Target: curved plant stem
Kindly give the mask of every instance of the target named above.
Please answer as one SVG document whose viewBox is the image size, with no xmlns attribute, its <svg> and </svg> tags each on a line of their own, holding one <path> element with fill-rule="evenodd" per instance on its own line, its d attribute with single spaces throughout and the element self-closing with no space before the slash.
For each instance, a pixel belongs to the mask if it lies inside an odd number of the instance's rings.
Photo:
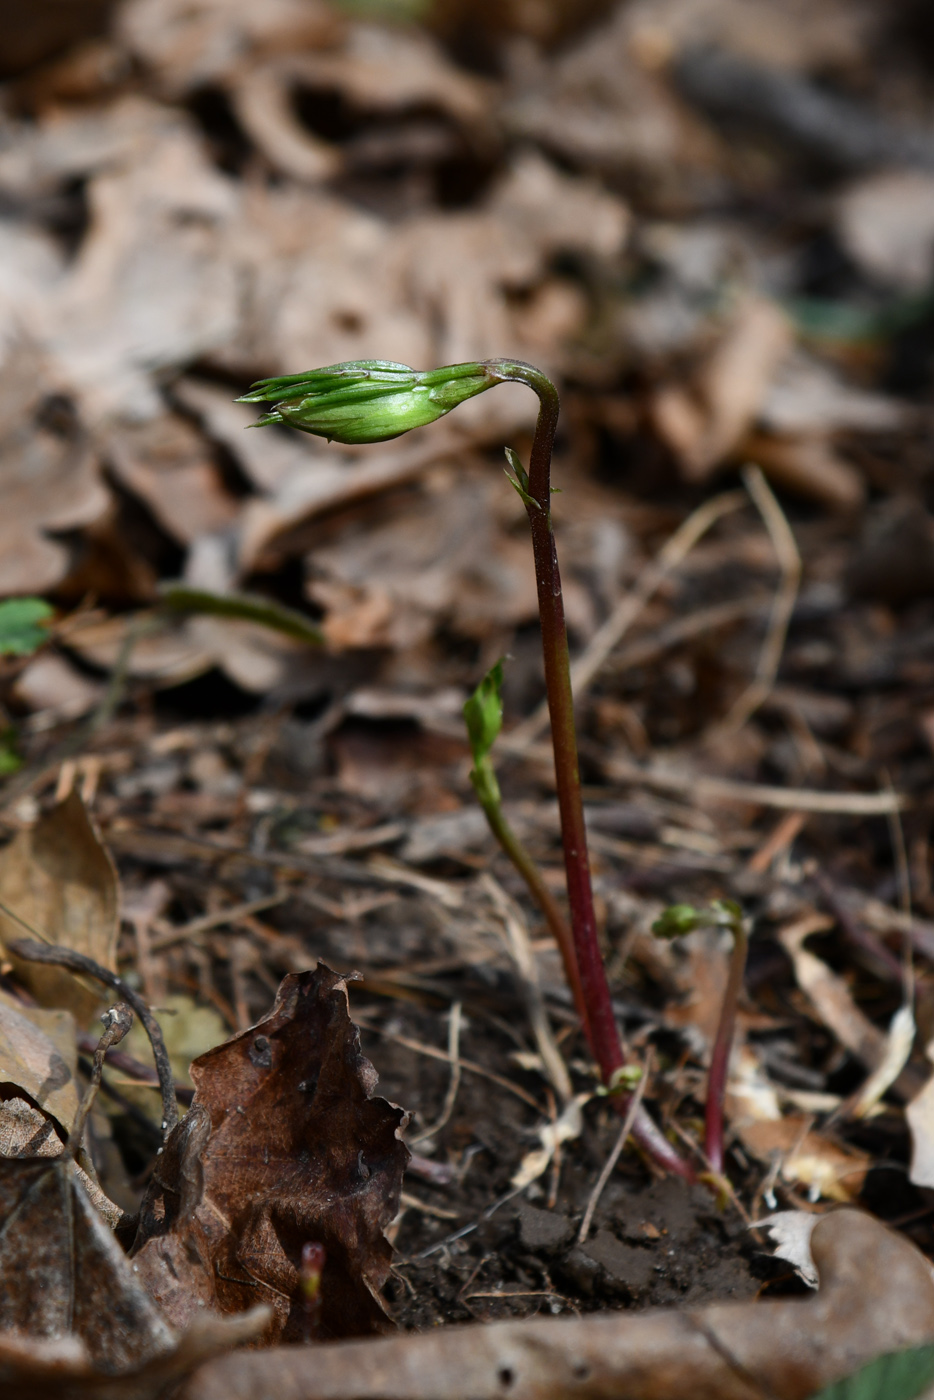
<svg viewBox="0 0 934 1400">
<path fill-rule="evenodd" d="M 709 1071 L 705 1108 L 705 1153 L 715 1174 L 722 1174 L 724 1153 L 724 1102 L 730 1057 L 734 1035 L 738 998 L 741 991 L 747 955 L 748 942 L 742 918 L 730 921 L 733 944 L 726 987 L 724 993 Z"/>
<path fill-rule="evenodd" d="M 575 1007 L 592 1052 L 596 1055 L 586 1001 L 577 964 L 573 934 L 556 900 L 545 883 L 535 862 L 508 822 L 499 804 L 482 804 L 490 828 L 501 847 L 525 882 L 531 896 L 538 906 L 559 948 L 566 980 L 571 991 Z"/>
<path fill-rule="evenodd" d="M 593 900 L 581 790 L 572 697 L 568 641 L 559 569 L 551 515 L 551 461 L 559 411 L 559 397 L 553 384 L 541 371 L 520 361 L 494 360 L 485 365 L 500 380 L 522 382 L 534 390 L 540 403 L 527 478 L 520 482 L 531 532 L 541 628 L 545 678 L 554 753 L 556 780 L 572 931 L 581 987 L 588 1009 L 592 1046 L 605 1084 L 612 1085 L 615 1072 L 625 1063 L 600 949 Z M 693 1171 L 661 1133 L 644 1110 L 640 1109 L 632 1134 L 667 1169 L 692 1179 Z M 617 1101 L 624 1114 L 630 1097 L 624 1094 Z"/>
</svg>

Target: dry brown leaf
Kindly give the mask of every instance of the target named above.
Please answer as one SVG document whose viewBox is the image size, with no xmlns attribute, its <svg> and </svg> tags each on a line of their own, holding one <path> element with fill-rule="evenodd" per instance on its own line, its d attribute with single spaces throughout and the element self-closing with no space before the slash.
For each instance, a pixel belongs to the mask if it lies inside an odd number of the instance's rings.
<svg viewBox="0 0 934 1400">
<path fill-rule="evenodd" d="M 717 346 L 704 360 L 697 375 L 694 392 L 679 386 L 666 386 L 654 396 L 653 415 L 657 430 L 676 454 L 685 477 L 691 481 L 702 481 L 735 449 L 757 415 L 773 377 L 794 342 L 790 322 L 774 303 L 751 296 L 741 305 Z"/>
<path fill-rule="evenodd" d="M 765 474 L 780 487 L 818 501 L 834 510 L 855 511 L 865 502 L 866 488 L 861 472 L 844 459 L 825 435 L 775 436 L 760 432 L 747 434 L 740 448 L 740 455 L 760 466 Z"/>
<path fill-rule="evenodd" d="M 859 1196 L 872 1160 L 867 1154 L 831 1141 L 818 1132 L 808 1130 L 814 1119 L 801 1113 L 772 1121 L 736 1121 L 733 1126 L 742 1145 L 758 1160 L 766 1164 L 780 1160 L 779 1174 L 788 1184 L 803 1186 L 815 1199 L 821 1197 L 842 1203 L 850 1203 Z"/>
<path fill-rule="evenodd" d="M 40 1155 L 0 1157 L 0 1364 L 5 1396 L 13 1400 L 104 1400 L 152 1400 L 200 1362 L 254 1336 L 267 1322 L 263 1309 L 237 1320 L 202 1317 L 181 1337 L 169 1328 L 87 1194 L 84 1176 L 54 1137 L 41 1145 Z M 21 1127 L 36 1141 L 42 1118 L 22 1103 L 26 1116 Z M 0 1135 L 7 1137 L 6 1123 L 0 1120 Z M 2 1107 L 5 1115 L 21 1101 Z"/>
<path fill-rule="evenodd" d="M 340 149 L 316 136 L 301 124 L 296 113 L 293 97 L 296 75 L 294 63 L 279 60 L 252 68 L 233 82 L 231 97 L 234 109 L 247 134 L 273 169 L 302 183 L 317 184 L 338 174 L 343 162 Z"/>
<path fill-rule="evenodd" d="M 155 74 L 167 95 L 178 95 L 190 89 L 235 75 L 247 58 L 294 52 L 332 43 L 344 32 L 339 15 L 320 0 L 265 0 L 261 10 L 252 0 L 131 0 L 118 9 L 116 33 L 129 52 Z"/>
<path fill-rule="evenodd" d="M 861 1063 L 871 1070 L 879 1063 L 885 1049 L 885 1036 L 855 1004 L 843 979 L 803 946 L 805 939 L 813 933 L 832 927 L 832 919 L 817 915 L 805 917 L 782 930 L 779 938 L 792 960 L 798 985 L 811 1002 L 820 1020 Z"/>
<path fill-rule="evenodd" d="M 796 348 L 781 365 L 769 388 L 761 407 L 759 421 L 762 428 L 771 433 L 802 436 L 821 436 L 846 430 L 882 433 L 897 431 L 909 425 L 914 414 L 911 405 L 892 397 L 846 381 L 825 364 L 806 352 Z"/>
<path fill-rule="evenodd" d="M 88 442 L 74 429 L 56 433 L 39 419 L 42 396 L 54 388 L 47 366 L 31 347 L 20 344 L 8 350 L 0 373 L 0 594 L 42 592 L 54 587 L 68 571 L 68 548 L 47 538 L 46 531 L 74 529 L 102 517 L 111 500 L 99 477 L 97 459 Z"/>
<path fill-rule="evenodd" d="M 0 1084 L 23 1090 L 40 1109 L 59 1123 L 66 1133 L 71 1129 L 78 1106 L 79 1098 L 76 1080 L 77 1058 L 74 1021 L 70 1013 L 36 1008 L 22 1009 L 4 994 L 0 993 Z"/>
<path fill-rule="evenodd" d="M 103 698 L 105 688 L 103 683 L 93 681 L 78 671 L 66 658 L 51 651 L 44 651 L 29 661 L 14 683 L 13 693 L 18 701 L 33 711 L 41 711 L 56 722 L 75 719 L 93 709 Z"/>
<path fill-rule="evenodd" d="M 268 1302 L 275 1317 L 266 1339 L 300 1340 L 305 1334 L 305 1318 L 298 1269 L 303 1245 L 312 1241 L 326 1248 L 320 1326 L 323 1338 L 367 1334 L 387 1326 L 378 1294 L 388 1275 L 391 1251 L 383 1230 L 396 1213 L 407 1152 L 400 1139 L 403 1111 L 372 1095 L 377 1076 L 359 1052 L 358 1034 L 349 1017 L 345 980 L 319 963 L 317 970 L 285 977 L 270 1016 L 197 1060 L 190 1066 L 197 1093 L 191 1111 L 169 1139 L 143 1206 L 132 1258 L 173 1323 L 185 1322 L 205 1302 L 231 1314 Z M 175 1260 L 187 1257 L 191 1276 L 178 1282 Z"/>
<path fill-rule="evenodd" d="M 78 793 L 74 790 L 31 828 L 24 828 L 0 854 L 0 899 L 44 939 L 84 954 L 105 967 L 115 971 L 118 924 L 118 881 L 112 859 L 102 844 Z M 27 963 L 10 956 L 18 976 L 41 1005 L 69 1009 L 84 1028 L 101 1004 L 101 995 L 64 970 Z M 0 909 L 0 937 L 5 943 L 23 936 L 24 928 Z"/>
<path fill-rule="evenodd" d="M 613 17 L 552 64 L 530 66 L 519 91 L 505 106 L 504 119 L 511 131 L 588 168 L 615 174 L 635 170 L 655 183 L 683 174 L 689 163 L 710 161 L 713 148 L 702 127 L 673 97 L 667 84 L 637 59 L 630 32 L 630 6 L 618 6 Z"/>
<path fill-rule="evenodd" d="M 150 376 L 153 370 L 191 360 L 236 337 L 240 295 L 237 271 L 232 256 L 224 256 L 225 238 L 239 207 L 237 188 L 211 165 L 193 125 L 182 115 L 137 97 L 124 98 L 109 111 L 110 126 L 131 136 L 122 155 L 88 182 L 91 225 L 75 260 L 41 304 L 37 335 L 59 374 L 78 398 L 89 424 L 114 416 L 150 418 L 163 410 Z"/>
<path fill-rule="evenodd" d="M 104 450 L 115 475 L 124 485 L 144 502 L 169 533 L 184 544 L 191 544 L 198 535 L 223 530 L 236 518 L 238 503 L 224 488 L 216 465 L 201 435 L 179 415 L 167 414 L 143 423 L 118 425 L 106 437 Z"/>
<path fill-rule="evenodd" d="M 504 535 L 495 513 L 504 484 L 489 474 L 461 470 L 450 484 L 443 473 L 434 473 L 418 496 L 402 498 L 393 507 L 384 500 L 366 530 L 359 516 L 326 545 L 313 551 L 307 560 L 309 597 L 326 611 L 322 629 L 333 647 L 389 645 L 405 649 L 426 641 L 442 622 L 460 635 L 478 638 L 536 616 L 536 598 L 531 556 L 525 541 Z"/>
<path fill-rule="evenodd" d="M 906 1239 L 869 1217 L 847 1209 L 820 1218 L 811 1235 L 810 1248 L 820 1279 L 819 1293 L 805 1300 L 717 1304 L 698 1310 L 615 1313 L 583 1318 L 544 1318 L 433 1330 L 429 1333 L 317 1348 L 312 1361 L 302 1349 L 286 1348 L 212 1362 L 193 1376 L 182 1392 L 183 1400 L 356 1400 L 499 1400 L 507 1393 L 516 1400 L 554 1400 L 572 1394 L 582 1399 L 622 1395 L 628 1400 L 738 1400 L 801 1400 L 884 1352 L 927 1342 L 934 1331 L 934 1288 L 929 1261 Z"/>
<path fill-rule="evenodd" d="M 929 286 L 934 265 L 934 176 L 925 171 L 889 170 L 869 175 L 847 188 L 838 199 L 835 218 L 836 232 L 845 250 L 871 280 L 880 281 L 905 293 L 921 293 Z"/>
</svg>

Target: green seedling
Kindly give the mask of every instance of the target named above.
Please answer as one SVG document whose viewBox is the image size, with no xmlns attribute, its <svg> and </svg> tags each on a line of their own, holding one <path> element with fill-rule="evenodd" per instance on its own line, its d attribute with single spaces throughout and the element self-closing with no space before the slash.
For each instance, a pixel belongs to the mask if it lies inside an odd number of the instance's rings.
<svg viewBox="0 0 934 1400">
<path fill-rule="evenodd" d="M 598 940 L 580 784 L 564 606 L 551 513 L 551 463 L 560 403 L 554 384 L 539 370 L 519 360 L 499 359 L 443 367 L 422 373 L 387 360 L 348 362 L 303 374 L 257 382 L 240 401 L 268 406 L 256 426 L 284 424 L 333 440 L 355 444 L 383 441 L 436 420 L 472 396 L 503 382 L 520 382 L 533 390 L 539 399 L 539 410 L 527 472 L 513 453 L 508 454 L 527 514 L 532 540 L 545 673 L 575 961 L 589 1028 L 589 1040 L 606 1086 L 625 1062 Z M 694 1174 L 640 1105 L 633 1129 L 634 1137 L 660 1164 L 692 1180 Z M 624 1113 L 628 1095 L 612 1100 Z"/>
<path fill-rule="evenodd" d="M 728 975 L 709 1069 L 705 1111 L 705 1154 L 715 1176 L 722 1176 L 724 1152 L 724 1103 L 730 1055 L 733 1041 L 738 999 L 742 984 L 747 955 L 748 942 L 741 907 L 731 900 L 716 900 L 705 911 L 686 904 L 677 904 L 668 907 L 653 925 L 653 933 L 658 937 L 673 939 L 703 927 L 726 928 L 732 933 L 733 944 Z"/>
<path fill-rule="evenodd" d="M 473 759 L 471 782 L 494 836 L 525 882 L 530 894 L 538 906 L 559 948 L 565 973 L 583 1029 L 591 1042 L 589 1017 L 576 961 L 572 931 L 533 859 L 509 823 L 503 810 L 501 793 L 490 753 L 502 727 L 502 661 L 498 661 L 482 680 L 463 708 Z"/>
</svg>

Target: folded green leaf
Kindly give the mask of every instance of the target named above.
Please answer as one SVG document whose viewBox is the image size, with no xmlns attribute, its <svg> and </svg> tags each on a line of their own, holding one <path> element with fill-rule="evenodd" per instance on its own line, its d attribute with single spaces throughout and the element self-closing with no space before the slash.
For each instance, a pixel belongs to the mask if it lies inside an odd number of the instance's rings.
<svg viewBox="0 0 934 1400">
<path fill-rule="evenodd" d="M 501 730 L 503 713 L 501 694 L 503 678 L 502 660 L 499 660 L 483 678 L 463 708 L 474 763 L 478 768 L 487 757 Z"/>
</svg>

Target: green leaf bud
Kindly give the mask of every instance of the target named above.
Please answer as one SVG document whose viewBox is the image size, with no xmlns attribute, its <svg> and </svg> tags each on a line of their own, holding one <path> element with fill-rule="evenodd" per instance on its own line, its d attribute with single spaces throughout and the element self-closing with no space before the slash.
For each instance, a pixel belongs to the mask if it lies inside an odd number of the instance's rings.
<svg viewBox="0 0 934 1400">
<path fill-rule="evenodd" d="M 688 904 L 674 904 L 666 908 L 652 926 L 652 931 L 655 936 L 668 939 L 673 939 L 687 934 L 704 925 L 707 921 L 704 914 Z"/>
<path fill-rule="evenodd" d="M 253 426 L 281 424 L 346 444 L 364 444 L 389 440 L 444 416 L 458 405 L 502 380 L 490 365 L 472 362 L 420 372 L 394 362 L 373 360 L 345 362 L 301 374 L 258 381 L 237 402 L 270 404 L 271 408 Z"/>
<path fill-rule="evenodd" d="M 479 767 L 487 757 L 501 730 L 503 713 L 501 694 L 503 678 L 503 668 L 501 659 L 487 673 L 464 705 L 463 712 L 475 766 Z"/>
</svg>

